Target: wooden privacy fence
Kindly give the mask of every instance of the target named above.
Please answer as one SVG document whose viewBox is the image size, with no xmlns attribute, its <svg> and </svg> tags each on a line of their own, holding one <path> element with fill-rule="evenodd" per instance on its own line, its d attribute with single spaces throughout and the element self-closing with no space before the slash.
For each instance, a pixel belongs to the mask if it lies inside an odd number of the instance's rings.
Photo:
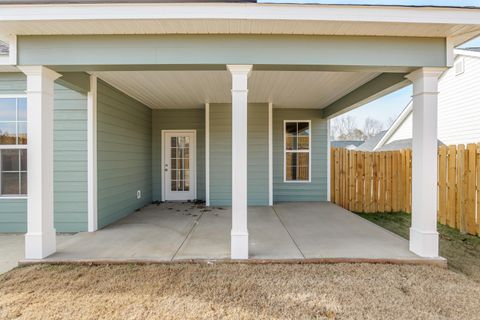
<svg viewBox="0 0 480 320">
<path fill-rule="evenodd" d="M 412 152 L 408 149 L 397 151 L 373 152 L 365 152 L 336 148 L 331 148 L 331 198 L 333 202 L 348 210 L 358 212 L 411 212 L 412 188 L 412 168 L 411 164 Z M 473 235 L 480 235 L 480 144 L 468 144 L 467 146 L 461 145 L 441 146 L 438 150 L 438 219 L 440 223 Z"/>
</svg>

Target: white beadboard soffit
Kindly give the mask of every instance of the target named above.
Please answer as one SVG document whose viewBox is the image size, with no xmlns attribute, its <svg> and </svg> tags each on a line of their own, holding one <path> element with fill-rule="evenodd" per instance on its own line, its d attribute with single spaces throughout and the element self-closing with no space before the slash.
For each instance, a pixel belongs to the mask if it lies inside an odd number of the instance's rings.
<svg viewBox="0 0 480 320">
<path fill-rule="evenodd" d="M 231 78 L 228 71 L 109 71 L 94 73 L 101 79 L 153 109 L 184 108 L 204 108 L 204 103 L 231 103 Z M 253 71 L 249 81 L 249 103 L 262 103 L 273 102 L 275 108 L 316 108 L 321 109 L 379 75 L 379 73 L 353 72 L 270 71 Z"/>
</svg>

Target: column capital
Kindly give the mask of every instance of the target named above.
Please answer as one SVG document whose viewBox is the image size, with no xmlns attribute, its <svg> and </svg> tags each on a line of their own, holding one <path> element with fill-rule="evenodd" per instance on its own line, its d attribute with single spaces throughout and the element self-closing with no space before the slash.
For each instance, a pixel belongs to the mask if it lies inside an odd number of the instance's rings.
<svg viewBox="0 0 480 320">
<path fill-rule="evenodd" d="M 227 65 L 227 69 L 229 70 L 232 75 L 237 74 L 245 74 L 248 76 L 250 76 L 253 66 L 254 65 Z"/>
<path fill-rule="evenodd" d="M 416 70 L 406 75 L 405 78 L 406 78 L 412 82 L 413 82 L 419 79 L 429 77 L 437 78 L 441 76 L 441 74 L 448 68 L 438 67 L 424 67 Z"/>
<path fill-rule="evenodd" d="M 18 66 L 18 67 L 25 75 L 30 76 L 43 76 L 48 79 L 53 81 L 62 76 L 62 75 L 46 67 L 42 66 Z"/>
</svg>

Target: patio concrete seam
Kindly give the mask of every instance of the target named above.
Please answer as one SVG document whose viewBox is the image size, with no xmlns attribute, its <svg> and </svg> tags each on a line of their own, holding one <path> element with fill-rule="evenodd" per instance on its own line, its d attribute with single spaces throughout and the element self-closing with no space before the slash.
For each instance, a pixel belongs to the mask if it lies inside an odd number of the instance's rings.
<svg viewBox="0 0 480 320">
<path fill-rule="evenodd" d="M 173 261 L 185 243 L 191 234 L 192 234 L 193 230 L 197 227 L 200 220 L 203 216 L 204 215 L 204 211 L 202 210 L 200 215 L 194 222 L 191 229 L 189 231 L 186 236 L 183 240 L 179 247 L 177 249 L 172 256 L 173 257 L 169 260 L 172 261 Z"/>
<path fill-rule="evenodd" d="M 275 206 L 271 206 L 272 208 L 272 209 L 280 222 L 288 234 L 294 244 L 302 256 L 304 260 L 306 257 L 293 237 L 283 221 L 282 220 L 278 214 L 275 209 Z"/>
</svg>

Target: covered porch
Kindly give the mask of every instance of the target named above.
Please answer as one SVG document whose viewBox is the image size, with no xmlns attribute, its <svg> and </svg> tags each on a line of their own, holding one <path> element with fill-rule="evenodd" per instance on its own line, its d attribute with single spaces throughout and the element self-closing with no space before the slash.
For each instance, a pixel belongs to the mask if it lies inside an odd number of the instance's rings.
<svg viewBox="0 0 480 320">
<path fill-rule="evenodd" d="M 223 207 L 206 207 L 201 204 L 176 202 L 152 204 L 102 229 L 92 233 L 86 232 L 74 235 L 58 245 L 57 252 L 43 260 L 49 262 L 152 262 L 228 260 L 230 257 L 231 208 Z M 270 207 L 248 207 L 249 227 L 249 258 L 256 261 L 294 261 L 327 262 L 378 261 L 396 263 L 445 263 L 442 259 L 422 259 L 408 250 L 408 241 L 365 220 L 329 202 L 302 202 L 298 203 L 280 203 Z"/>
<path fill-rule="evenodd" d="M 136 239 L 125 246 L 145 245 L 137 248 L 139 257 L 149 258 L 148 247 L 159 255 L 158 247 L 172 245 L 162 258 L 168 259 L 203 257 L 240 259 L 278 257 L 372 257 L 376 259 L 399 257 L 438 258 L 438 235 L 436 231 L 436 125 L 438 78 L 453 62 L 453 48 L 478 32 L 478 25 L 462 22 L 475 20 L 477 14 L 461 8 L 453 18 L 447 9 L 314 6 L 257 4 L 218 4 L 204 11 L 198 6 L 192 7 L 193 21 L 183 6 L 155 4 L 138 8 L 132 3 L 132 16 L 125 16 L 128 6 L 110 8 L 92 19 L 94 8 L 71 15 L 69 19 L 57 21 L 48 9 L 36 8 L 36 16 L 46 9 L 42 27 L 33 17 L 19 23 L 15 11 L 4 11 L 10 21 L 1 25 L 11 37 L 12 63 L 26 78 L 28 129 L 28 192 L 26 258 L 31 260 L 59 256 L 96 250 L 75 245 L 104 237 L 113 252 L 119 249 L 110 239 L 123 239 L 116 231 L 130 225 L 124 232 Z M 413 178 L 412 225 L 408 250 L 404 241 L 325 202 L 329 200 L 329 119 L 413 83 Z M 75 91 L 75 106 L 79 108 L 62 119 L 79 118 L 79 130 L 60 143 L 54 137 L 54 110 L 66 96 L 58 93 L 57 86 L 66 91 Z M 132 212 L 156 201 L 199 200 L 217 209 L 201 213 L 195 208 L 187 215 L 169 219 L 168 204 L 150 207 L 129 216 Z M 152 232 L 151 240 L 134 227 L 151 216 L 159 217 L 146 229 L 177 221 L 170 229 L 180 231 L 181 236 L 162 236 L 162 232 Z M 92 232 L 76 235 L 67 247 L 56 246 L 56 226 L 68 229 L 71 225 L 56 223 L 56 219 L 64 219 L 78 230 Z M 76 152 L 78 170 L 73 174 L 70 159 L 54 155 L 58 148 Z M 83 209 L 72 219 L 70 198 Z M 208 231 L 217 224 L 221 225 L 218 233 Z M 271 221 L 266 228 L 261 228 L 263 219 Z M 171 28 L 159 28 L 168 19 Z M 57 215 L 60 200 L 65 210 Z M 82 23 L 82 30 L 74 28 L 75 23 Z M 266 9 L 273 10 L 271 16 L 265 16 Z M 117 16 L 124 24 L 114 24 Z M 129 258 L 136 256 L 130 248 Z M 71 103 L 63 109 L 74 109 Z M 210 247 L 214 254 L 203 251 Z"/>
</svg>

